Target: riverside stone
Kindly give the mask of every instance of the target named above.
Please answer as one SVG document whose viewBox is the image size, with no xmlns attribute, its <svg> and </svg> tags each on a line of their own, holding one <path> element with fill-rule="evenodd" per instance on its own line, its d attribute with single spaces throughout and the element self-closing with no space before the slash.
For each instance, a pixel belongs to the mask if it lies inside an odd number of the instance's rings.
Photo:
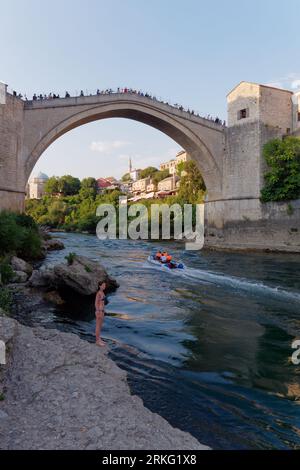
<svg viewBox="0 0 300 470">
<path fill-rule="evenodd" d="M 47 240 L 44 240 L 43 244 L 44 248 L 48 251 L 63 250 L 65 247 L 62 241 L 61 241 L 57 239 L 51 239 Z"/>
<path fill-rule="evenodd" d="M 1 421 L 0 432 L 0 449 L 75 449 L 134 450 L 138 449 L 157 450 L 193 450 L 208 449 L 187 433 L 174 428 L 164 419 L 145 408 L 140 398 L 131 395 L 125 373 L 106 355 L 106 351 L 81 339 L 75 335 L 47 329 L 25 327 L 12 318 L 0 317 L 0 339 L 10 342 L 9 359 L 1 385 L 5 386 L 5 399 L 0 404 Z"/>
<path fill-rule="evenodd" d="M 14 271 L 13 276 L 13 282 L 18 283 L 23 283 L 27 282 L 28 278 L 28 274 L 26 272 L 20 271 Z"/>
<path fill-rule="evenodd" d="M 29 282 L 30 286 L 40 288 L 46 287 L 50 286 L 54 284 L 55 277 L 54 275 L 53 268 L 42 268 L 38 270 L 34 270 L 29 280 Z"/>
<path fill-rule="evenodd" d="M 11 259 L 10 263 L 13 269 L 13 270 L 26 273 L 29 275 L 31 275 L 33 271 L 33 269 L 31 265 L 22 259 L 14 256 Z"/>
<path fill-rule="evenodd" d="M 93 295 L 97 292 L 99 283 L 102 282 L 106 282 L 108 290 L 114 290 L 119 286 L 116 280 L 109 276 L 105 268 L 101 264 L 86 257 L 76 255 L 72 264 L 71 265 L 65 264 L 61 264 L 54 266 L 55 284 L 60 287 L 68 287 L 82 295 Z"/>
</svg>

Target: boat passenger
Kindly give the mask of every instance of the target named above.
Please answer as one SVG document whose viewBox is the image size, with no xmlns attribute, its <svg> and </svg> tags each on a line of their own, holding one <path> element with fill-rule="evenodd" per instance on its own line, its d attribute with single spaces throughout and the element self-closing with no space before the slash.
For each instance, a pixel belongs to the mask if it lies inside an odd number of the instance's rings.
<svg viewBox="0 0 300 470">
<path fill-rule="evenodd" d="M 167 263 L 167 265 L 170 269 L 174 269 L 178 267 L 177 266 L 175 262 L 171 261 Z"/>
<path fill-rule="evenodd" d="M 166 259 L 169 264 L 172 260 L 172 256 L 169 254 L 167 254 Z"/>
<path fill-rule="evenodd" d="M 162 255 L 161 251 L 158 251 L 155 256 L 155 259 L 160 261 L 162 256 Z"/>
</svg>

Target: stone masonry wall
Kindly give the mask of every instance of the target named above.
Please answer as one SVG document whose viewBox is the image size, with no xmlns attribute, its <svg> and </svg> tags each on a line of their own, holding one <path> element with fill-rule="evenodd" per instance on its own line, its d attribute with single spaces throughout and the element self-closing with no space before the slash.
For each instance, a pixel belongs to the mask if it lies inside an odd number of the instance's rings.
<svg viewBox="0 0 300 470">
<path fill-rule="evenodd" d="M 288 128 L 290 132 L 292 132 L 293 122 L 293 111 L 292 94 L 285 90 L 274 89 L 269 87 L 261 86 L 260 89 L 259 117 L 260 121 L 267 125 L 274 127 L 279 127 L 281 130 L 283 135 L 288 133 Z"/>
<path fill-rule="evenodd" d="M 241 249 L 249 249 L 300 252 L 300 200 L 279 203 L 275 202 L 263 204 L 258 200 L 254 200 L 226 201 L 206 204 L 206 247 Z"/>
<path fill-rule="evenodd" d="M 242 82 L 227 96 L 228 108 L 228 125 L 229 127 L 259 120 L 259 107 L 258 105 L 260 97 L 260 90 L 259 85 L 251 83 Z M 245 108 L 249 108 L 249 117 L 244 119 L 238 120 L 237 116 L 239 111 Z"/>
<path fill-rule="evenodd" d="M 20 163 L 19 157 L 22 151 L 23 137 L 23 117 L 24 103 L 20 100 L 9 95 L 6 95 L 6 104 L 0 105 L 0 194 L 0 208 L 9 208 L 21 210 L 20 202 L 23 197 L 21 193 L 15 193 L 12 191 L 23 191 L 23 169 Z"/>
</svg>

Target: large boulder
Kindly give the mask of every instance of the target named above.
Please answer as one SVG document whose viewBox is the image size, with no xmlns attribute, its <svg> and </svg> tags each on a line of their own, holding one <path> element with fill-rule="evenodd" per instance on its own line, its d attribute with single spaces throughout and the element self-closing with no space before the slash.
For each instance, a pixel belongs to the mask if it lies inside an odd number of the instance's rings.
<svg viewBox="0 0 300 470">
<path fill-rule="evenodd" d="M 43 245 L 44 248 L 48 251 L 63 250 L 65 247 L 62 241 L 61 241 L 57 239 L 51 239 L 47 240 L 44 240 Z"/>
<path fill-rule="evenodd" d="M 20 258 L 13 256 L 11 259 L 10 263 L 14 271 L 19 272 L 23 272 L 29 274 L 27 275 L 31 275 L 33 270 L 32 266 L 28 263 Z"/>
<path fill-rule="evenodd" d="M 29 277 L 27 273 L 22 271 L 14 271 L 13 276 L 13 277 L 12 281 L 16 283 L 23 283 L 27 282 L 28 278 Z"/>
<path fill-rule="evenodd" d="M 44 287 L 47 288 L 51 286 L 55 285 L 55 277 L 53 268 L 42 268 L 38 270 L 34 270 L 29 280 L 29 284 L 31 287 L 42 288 Z"/>
<path fill-rule="evenodd" d="M 104 267 L 98 262 L 85 257 L 76 255 L 71 265 L 67 264 L 61 264 L 54 266 L 55 283 L 57 287 L 61 288 L 65 287 L 69 288 L 82 295 L 88 296 L 97 293 L 99 282 L 106 282 L 108 291 L 114 290 L 119 286 L 116 280 L 110 277 Z"/>
</svg>

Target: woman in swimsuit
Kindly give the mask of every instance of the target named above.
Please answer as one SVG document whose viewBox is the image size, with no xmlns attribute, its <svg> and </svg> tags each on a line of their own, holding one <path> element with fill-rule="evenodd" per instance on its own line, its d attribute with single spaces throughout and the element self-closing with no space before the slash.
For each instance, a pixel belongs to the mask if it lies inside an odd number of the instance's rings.
<svg viewBox="0 0 300 470">
<path fill-rule="evenodd" d="M 99 282 L 99 289 L 96 295 L 95 304 L 96 313 L 95 311 L 96 319 L 96 332 L 95 330 L 96 338 L 96 344 L 101 347 L 105 346 L 105 343 L 100 337 L 102 327 L 104 318 L 105 293 L 104 292 L 106 287 L 106 283 L 105 282 L 101 282 L 100 284 Z"/>
</svg>

